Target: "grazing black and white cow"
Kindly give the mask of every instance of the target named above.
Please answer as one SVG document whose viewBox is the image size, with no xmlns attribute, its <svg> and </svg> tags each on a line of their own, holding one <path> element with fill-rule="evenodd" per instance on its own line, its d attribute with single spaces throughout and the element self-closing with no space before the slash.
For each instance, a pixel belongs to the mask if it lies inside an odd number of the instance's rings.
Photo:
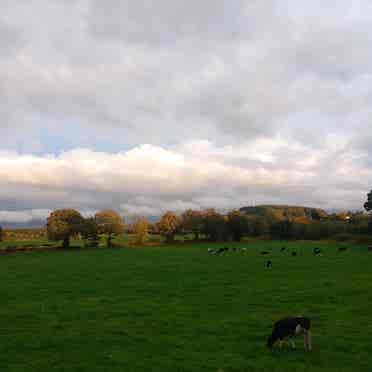
<svg viewBox="0 0 372 372">
<path fill-rule="evenodd" d="M 272 268 L 272 262 L 273 261 L 269 260 L 267 262 L 266 260 L 265 267 L 268 268 Z"/>
<path fill-rule="evenodd" d="M 268 251 L 261 251 L 261 255 L 267 255 L 271 253 Z"/>
<path fill-rule="evenodd" d="M 215 254 L 221 255 L 219 254 L 224 254 L 224 253 L 229 251 L 229 248 L 227 247 L 224 247 L 216 249 Z"/>
<path fill-rule="evenodd" d="M 346 251 L 347 249 L 347 247 L 339 247 L 338 250 L 340 252 Z"/>
<path fill-rule="evenodd" d="M 313 254 L 316 255 L 321 255 L 321 249 L 319 247 L 315 247 L 313 250 Z"/>
<path fill-rule="evenodd" d="M 293 340 L 294 337 L 303 334 L 304 336 L 304 346 L 307 351 L 312 349 L 311 337 L 311 333 L 310 329 L 311 325 L 310 319 L 306 317 L 287 317 L 289 318 L 284 318 L 276 322 L 274 325 L 272 333 L 267 340 L 267 348 L 272 349 L 275 343 L 278 342 L 281 348 L 283 341 L 288 340 L 294 350 L 295 344 Z"/>
<path fill-rule="evenodd" d="M 221 254 L 225 252 L 225 248 L 217 248 L 215 249 L 209 248 L 208 251 L 210 254 L 217 255 Z"/>
<path fill-rule="evenodd" d="M 280 251 L 283 252 L 287 249 L 286 248 L 285 246 L 282 246 Z"/>
<path fill-rule="evenodd" d="M 290 254 L 293 256 L 297 256 L 297 252 L 295 251 L 294 251 Z"/>
</svg>

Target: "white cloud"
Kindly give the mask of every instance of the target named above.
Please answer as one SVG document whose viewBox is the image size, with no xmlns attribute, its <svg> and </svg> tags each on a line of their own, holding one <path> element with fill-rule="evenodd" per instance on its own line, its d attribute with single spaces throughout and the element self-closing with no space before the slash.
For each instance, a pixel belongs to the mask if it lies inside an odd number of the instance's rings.
<svg viewBox="0 0 372 372">
<path fill-rule="evenodd" d="M 29 222 L 33 220 L 43 220 L 47 218 L 51 211 L 50 210 L 38 209 L 32 209 L 34 210 L 16 211 L 0 211 L 0 222 L 5 223 L 25 223 Z"/>
<path fill-rule="evenodd" d="M 44 208 L 48 210 L 64 207 L 72 207 L 85 211 L 94 211 L 104 208 L 115 208 L 126 214 L 158 215 L 168 210 L 182 211 L 188 208 L 198 209 L 211 207 L 234 209 L 248 204 L 267 203 L 305 204 L 325 208 L 336 207 L 358 209 L 362 206 L 368 184 L 372 184 L 372 170 L 359 162 L 364 152 L 354 153 L 342 144 L 333 146 L 333 150 L 326 153 L 299 144 L 291 144 L 283 140 L 275 141 L 263 140 L 252 147 L 250 143 L 242 144 L 234 152 L 231 146 L 219 147 L 207 141 L 199 141 L 181 144 L 170 149 L 149 145 L 142 145 L 121 153 L 106 153 L 83 149 L 78 149 L 60 154 L 40 156 L 11 153 L 0 154 L 0 202 L 9 205 L 13 202 L 18 202 L 18 209 Z M 260 149 L 261 143 L 263 156 L 259 156 Z"/>
<path fill-rule="evenodd" d="M 369 30 L 372 19 L 372 4 L 367 0 L 300 1 L 296 0 L 225 1 L 167 0 L 160 2 L 120 0 L 11 1 L 2 0 L 0 16 L 0 125 L 1 148 L 16 152 L 0 154 L 0 210 L 15 211 L 75 206 L 84 210 L 94 210 L 109 206 L 131 213 L 138 209 L 149 215 L 165 209 L 213 206 L 226 208 L 259 202 L 293 202 L 324 207 L 358 208 L 371 184 L 370 169 L 372 162 L 370 131 L 372 112 L 372 35 Z"/>
<path fill-rule="evenodd" d="M 319 146 L 323 144 L 315 139 L 320 130 L 322 138 L 332 132 L 339 132 L 347 136 L 356 128 L 368 130 L 371 114 L 372 38 L 369 28 L 372 21 L 372 10 L 369 1 L 330 1 L 325 5 L 318 2 L 269 0 L 248 2 L 209 1 L 165 1 L 150 5 L 148 1 L 51 1 L 47 5 L 37 1 L 23 2 L 6 2 L 0 17 L 0 42 L 13 45 L 12 50 L 0 59 L 0 99 L 7 104 L 0 109 L 0 123 L 8 149 L 26 133 L 32 149 L 40 146 L 36 128 L 47 128 L 64 135 L 64 122 L 72 122 L 106 139 L 131 146 L 146 143 L 161 145 L 200 138 L 226 143 L 239 141 L 242 137 L 254 140 L 262 135 L 275 136 L 279 134 L 305 142 L 310 139 Z M 88 145 L 94 146 L 93 135 Z M 301 136 L 302 129 L 306 131 L 307 136 Z M 82 142 L 87 137 L 80 133 Z"/>
</svg>

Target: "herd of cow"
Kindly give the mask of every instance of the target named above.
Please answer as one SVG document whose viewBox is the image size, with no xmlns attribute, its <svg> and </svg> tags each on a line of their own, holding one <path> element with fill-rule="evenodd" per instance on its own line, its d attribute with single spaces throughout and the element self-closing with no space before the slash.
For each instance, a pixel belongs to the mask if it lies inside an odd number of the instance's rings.
<svg viewBox="0 0 372 372">
<path fill-rule="evenodd" d="M 214 248 L 208 248 L 208 253 L 212 255 L 224 255 L 225 253 L 232 252 L 244 252 L 248 249 L 246 248 L 230 247 L 224 246 L 226 247 Z M 315 247 L 314 249 L 313 247 L 313 255 L 318 256 L 322 256 L 322 251 L 319 247 Z M 344 246 L 340 246 L 338 249 L 338 252 L 343 252 L 348 250 L 348 248 Z M 262 255 L 268 255 L 272 253 L 273 252 L 266 250 L 264 250 L 259 253 Z M 270 267 L 272 266 L 272 262 L 270 260 L 266 262 L 266 267 Z M 286 246 L 282 246 L 280 250 L 280 252 L 284 252 L 288 249 L 287 248 Z M 297 256 L 297 251 L 293 250 L 291 252 L 292 257 L 293 256 Z M 372 246 L 368 246 L 368 251 L 372 251 Z"/>
<path fill-rule="evenodd" d="M 278 342 L 281 348 L 283 341 L 288 340 L 292 347 L 295 348 L 294 337 L 300 334 L 304 334 L 304 344 L 305 350 L 312 350 L 311 339 L 310 324 L 310 318 L 304 317 L 288 317 L 280 320 L 275 323 L 271 334 L 267 340 L 267 347 L 272 350 L 274 344 Z M 223 255 L 229 252 L 242 252 L 247 251 L 247 248 L 228 247 L 227 246 L 220 248 L 208 248 L 208 253 L 212 255 Z M 322 256 L 322 250 L 318 247 L 314 247 L 312 251 L 314 256 Z M 272 259 L 265 260 L 265 267 L 268 269 L 272 268 L 273 264 Z M 343 246 L 338 247 L 338 252 L 344 252 L 348 250 L 349 247 Z M 269 250 L 263 250 L 259 252 L 262 255 L 269 255 L 273 252 Z M 288 247 L 282 246 L 279 252 L 286 252 Z M 291 256 L 297 256 L 297 251 L 291 249 Z M 372 246 L 368 246 L 367 249 L 372 252 Z"/>
<path fill-rule="evenodd" d="M 214 255 L 220 255 L 224 254 L 228 252 L 236 252 L 240 251 L 243 252 L 247 250 L 247 248 L 243 248 L 231 247 L 233 248 L 225 247 L 221 247 L 223 248 L 219 248 L 211 249 L 213 248 L 208 248 L 208 253 Z"/>
<path fill-rule="evenodd" d="M 304 336 L 304 342 L 305 350 L 312 350 L 311 340 L 310 323 L 310 318 L 304 317 L 287 317 L 289 318 L 284 318 L 278 321 L 274 324 L 273 330 L 267 341 L 267 345 L 269 349 L 272 349 L 274 344 L 278 341 L 280 348 L 284 340 L 288 340 L 292 347 L 295 348 L 293 338 L 302 333 Z M 240 248 L 234 247 L 230 248 L 225 246 L 225 247 L 213 249 L 208 247 L 208 253 L 214 255 L 223 255 L 228 252 L 237 252 L 241 251 L 243 252 L 247 250 L 247 248 Z M 314 256 L 322 256 L 322 250 L 318 247 L 314 247 L 312 251 Z M 273 266 L 273 261 L 269 259 L 265 261 L 265 267 L 269 269 Z M 348 250 L 348 248 L 344 246 L 338 247 L 338 252 L 344 252 Z M 263 250 L 259 253 L 262 255 L 269 255 L 273 252 L 267 250 Z M 280 252 L 288 251 L 286 246 L 282 246 Z M 297 251 L 293 250 L 291 252 L 291 256 L 297 256 Z M 372 246 L 368 246 L 368 251 L 372 251 Z"/>
</svg>

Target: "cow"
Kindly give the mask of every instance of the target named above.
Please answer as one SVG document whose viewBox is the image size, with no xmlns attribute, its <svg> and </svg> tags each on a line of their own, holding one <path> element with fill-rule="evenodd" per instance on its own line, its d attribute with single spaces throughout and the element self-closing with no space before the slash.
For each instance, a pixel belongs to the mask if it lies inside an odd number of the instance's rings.
<svg viewBox="0 0 372 372">
<path fill-rule="evenodd" d="M 303 333 L 304 337 L 304 344 L 305 350 L 311 350 L 312 348 L 310 326 L 311 328 L 311 320 L 307 317 L 290 317 L 281 319 L 274 324 L 273 329 L 271 334 L 267 340 L 267 346 L 271 351 L 275 343 L 278 342 L 281 349 L 283 341 L 288 340 L 294 350 L 296 347 L 293 338 Z"/>
<path fill-rule="evenodd" d="M 313 250 L 313 254 L 317 256 L 317 255 L 321 255 L 321 249 L 317 247 L 316 246 Z"/>
<path fill-rule="evenodd" d="M 269 260 L 267 262 L 266 260 L 265 267 L 268 268 L 272 268 L 272 262 L 273 261 Z"/>
</svg>

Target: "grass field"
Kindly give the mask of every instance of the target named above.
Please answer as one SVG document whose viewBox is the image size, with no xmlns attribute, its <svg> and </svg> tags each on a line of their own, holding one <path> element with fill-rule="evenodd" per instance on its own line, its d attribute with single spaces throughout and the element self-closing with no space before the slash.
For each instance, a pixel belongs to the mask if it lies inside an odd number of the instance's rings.
<svg viewBox="0 0 372 372">
<path fill-rule="evenodd" d="M 134 371 L 283 371 L 287 372 L 304 371 L 372 371 L 372 252 L 367 252 L 366 247 L 351 246 L 347 252 L 337 252 L 337 243 L 285 243 L 299 253 L 297 257 L 279 251 L 284 242 L 235 243 L 248 248 L 246 252 L 229 253 L 224 256 L 212 256 L 207 253 L 206 248 L 220 245 L 209 244 L 123 249 L 13 254 L 0 257 L 1 284 L 0 289 L 0 372 L 34 372 L 67 371 L 71 372 Z M 313 321 L 313 352 L 307 353 L 303 351 L 302 339 L 298 339 L 296 352 L 288 348 L 270 353 L 265 348 L 265 340 L 271 330 L 271 323 L 284 315 L 309 315 Z M 258 254 L 263 249 L 272 249 L 273 269 L 266 269 L 263 264 L 268 257 Z M 319 245 L 324 251 L 323 257 L 314 257 L 310 249 Z"/>
</svg>

